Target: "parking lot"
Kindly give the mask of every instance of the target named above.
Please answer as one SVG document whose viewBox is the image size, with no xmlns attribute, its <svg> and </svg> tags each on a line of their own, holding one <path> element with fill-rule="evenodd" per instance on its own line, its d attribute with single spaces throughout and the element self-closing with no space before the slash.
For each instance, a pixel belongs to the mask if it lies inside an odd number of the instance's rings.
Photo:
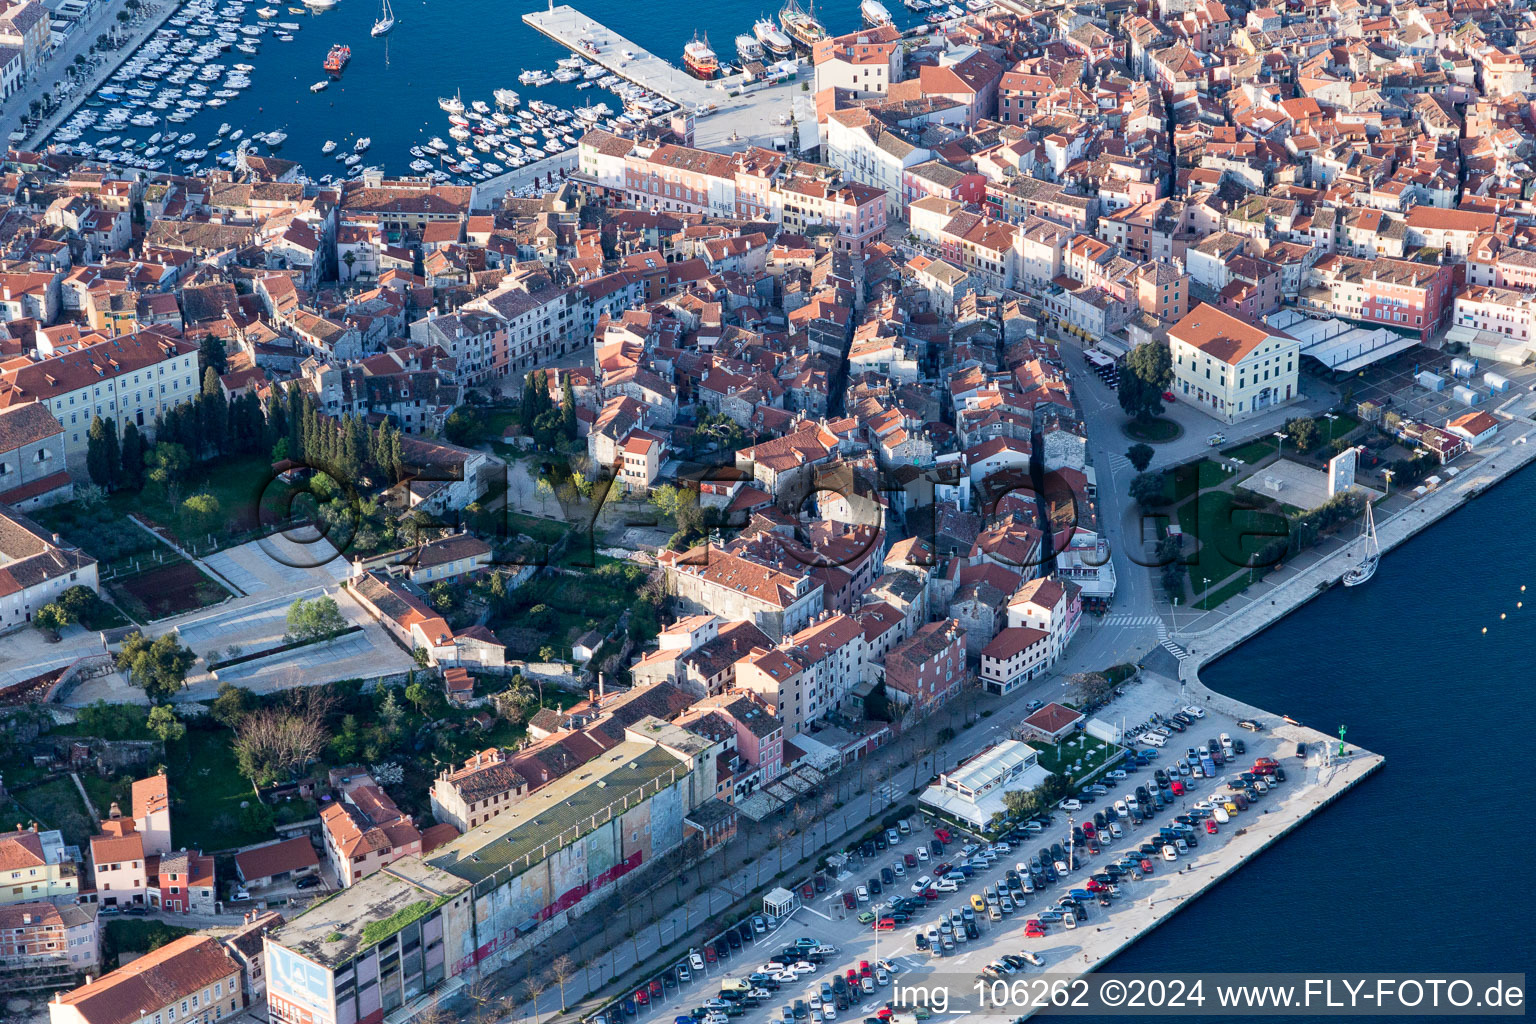
<svg viewBox="0 0 1536 1024">
<path fill-rule="evenodd" d="M 935 829 L 916 817 L 912 833 L 867 858 L 855 855 L 845 870 L 778 923 L 765 918 L 761 934 L 745 921 L 733 941 L 724 937 L 656 978 L 608 1007 L 606 1024 L 655 1020 L 672 1024 L 682 1017 L 709 1024 L 870 1020 L 913 1011 L 910 1005 L 891 1007 L 893 985 L 943 985 L 951 990 L 950 1014 L 983 978 L 1078 973 L 1091 969 L 1318 806 L 1320 776 L 1340 773 L 1323 765 L 1324 739 L 1319 733 L 1268 715 L 1256 715 L 1259 732 L 1238 726 L 1239 719 L 1202 706 L 1203 715 L 1159 749 L 1133 742 L 1148 762 L 1122 764 L 1127 776 L 1072 810 L 1057 808 L 1036 832 L 986 854 L 974 837 L 955 834 L 934 853 Z M 1171 680 L 1133 685 L 1098 717 L 1132 727 L 1191 703 Z M 1241 810 L 1233 788 L 1260 758 L 1272 758 L 1287 776 L 1254 799 L 1245 786 Z M 1208 777 L 1176 763 L 1226 734 L 1233 754 Z M 1143 786 L 1153 806 L 1142 820 L 1116 812 L 1119 837 L 1094 822 Z M 852 969 L 858 979 L 868 963 L 874 992 L 844 983 L 841 1009 L 834 989 L 830 1013 L 821 1008 L 823 987 Z M 950 891 L 915 897 L 913 884 L 924 876 L 937 880 L 941 863 L 968 875 Z M 1051 867 L 1034 876 L 1010 912 L 1001 897 L 1013 872 L 1022 884 L 1034 858 L 1046 850 Z M 871 915 L 890 916 L 893 897 L 920 901 L 885 930 L 876 930 Z M 942 956 L 921 948 L 932 930 L 953 946 Z M 747 995 L 722 998 L 722 985 L 745 982 Z M 1164 837 L 1161 830 L 1181 826 L 1182 835 Z M 959 918 L 948 932 L 938 929 L 950 917 Z M 1306 743 L 1306 757 L 1298 757 L 1298 738 Z M 1076 889 L 1075 906 L 1061 904 Z M 1160 770 L 1169 785 L 1154 785 Z M 762 970 L 772 962 L 785 969 Z"/>
</svg>

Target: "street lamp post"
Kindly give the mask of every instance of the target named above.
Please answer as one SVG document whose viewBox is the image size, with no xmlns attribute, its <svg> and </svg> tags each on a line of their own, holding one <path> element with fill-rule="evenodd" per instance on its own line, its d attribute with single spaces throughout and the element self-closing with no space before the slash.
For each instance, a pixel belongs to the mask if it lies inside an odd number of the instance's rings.
<svg viewBox="0 0 1536 1024">
<path fill-rule="evenodd" d="M 1277 440 L 1277 458 L 1283 454 L 1283 444 L 1286 436 L 1283 431 L 1275 431 L 1272 436 L 1274 436 Z"/>
</svg>

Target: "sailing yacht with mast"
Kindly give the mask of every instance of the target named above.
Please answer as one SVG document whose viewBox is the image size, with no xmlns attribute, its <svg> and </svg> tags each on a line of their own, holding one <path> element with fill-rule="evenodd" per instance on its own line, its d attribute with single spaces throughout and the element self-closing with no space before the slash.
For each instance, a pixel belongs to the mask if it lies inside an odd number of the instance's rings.
<svg viewBox="0 0 1536 1024">
<path fill-rule="evenodd" d="M 1377 569 L 1380 558 L 1380 549 L 1374 519 L 1372 503 L 1367 499 L 1362 534 L 1365 549 L 1361 562 L 1343 574 L 1341 581 L 1346 588 L 1360 585 L 1371 579 Z"/>
<path fill-rule="evenodd" d="M 385 35 L 391 31 L 395 24 L 395 17 L 391 8 L 389 0 L 382 0 L 381 16 L 374 24 L 371 30 L 371 36 L 380 37 Z"/>
</svg>

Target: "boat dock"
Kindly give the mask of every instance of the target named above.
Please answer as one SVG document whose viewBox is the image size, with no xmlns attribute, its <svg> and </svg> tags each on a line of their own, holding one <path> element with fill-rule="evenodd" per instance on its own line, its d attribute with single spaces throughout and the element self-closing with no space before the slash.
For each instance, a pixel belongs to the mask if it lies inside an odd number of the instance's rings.
<svg viewBox="0 0 1536 1024">
<path fill-rule="evenodd" d="M 720 81 L 706 82 L 695 78 L 679 68 L 568 5 L 560 5 L 525 13 L 522 18 L 525 23 L 589 61 L 600 65 L 623 78 L 697 113 L 709 106 L 718 107 L 727 94 Z"/>
</svg>

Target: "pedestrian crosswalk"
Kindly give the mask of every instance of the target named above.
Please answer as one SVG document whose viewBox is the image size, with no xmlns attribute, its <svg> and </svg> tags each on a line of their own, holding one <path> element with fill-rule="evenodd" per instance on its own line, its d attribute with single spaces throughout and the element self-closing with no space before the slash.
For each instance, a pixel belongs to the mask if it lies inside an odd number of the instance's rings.
<svg viewBox="0 0 1536 1024">
<path fill-rule="evenodd" d="M 1108 467 L 1113 474 L 1132 466 L 1130 461 L 1125 455 L 1121 454 L 1112 453 L 1107 458 Z"/>
<path fill-rule="evenodd" d="M 1136 615 L 1128 613 L 1113 613 L 1106 616 L 1104 620 L 1105 625 L 1126 626 L 1149 626 L 1161 624 L 1161 616 L 1151 615 Z"/>
<path fill-rule="evenodd" d="M 1157 630 L 1158 638 L 1161 646 L 1181 662 L 1188 657 L 1187 653 L 1169 637 L 1166 625 L 1160 623 Z"/>
</svg>

